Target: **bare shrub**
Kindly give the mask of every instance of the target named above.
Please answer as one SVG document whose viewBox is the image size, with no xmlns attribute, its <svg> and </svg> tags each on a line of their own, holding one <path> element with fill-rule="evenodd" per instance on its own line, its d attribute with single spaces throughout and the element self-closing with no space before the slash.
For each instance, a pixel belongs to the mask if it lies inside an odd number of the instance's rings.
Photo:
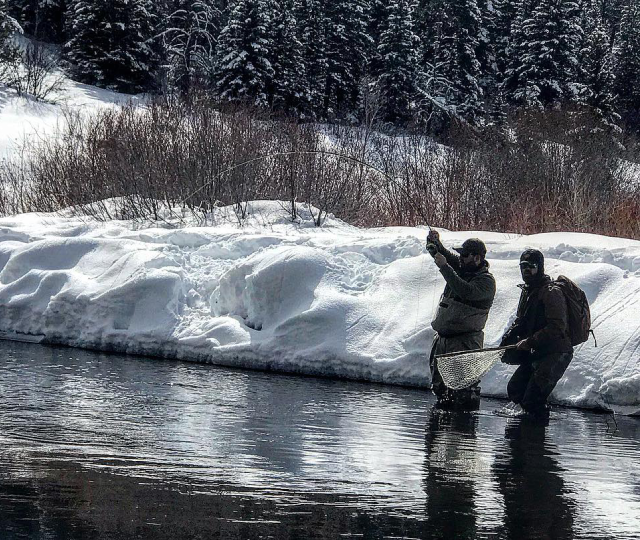
<svg viewBox="0 0 640 540">
<path fill-rule="evenodd" d="M 236 106 L 224 106 L 200 96 L 185 100 L 169 97 L 141 109 L 133 106 L 103 110 L 89 117 L 67 112 L 63 130 L 55 138 L 42 141 L 19 167 L 5 166 L 3 183 L 13 187 L 0 197 L 0 212 L 51 211 L 72 207 L 99 219 L 178 220 L 186 213 L 195 214 L 206 224 L 217 206 L 232 204 L 238 224 L 247 219 L 248 201 L 261 199 L 280 200 L 292 221 L 297 221 L 300 202 L 312 211 L 315 224 L 322 225 L 329 213 L 362 226 L 407 225 L 428 225 L 460 230 L 497 230 L 516 233 L 552 231 L 586 231 L 638 238 L 639 169 L 631 154 L 600 132 L 573 129 L 573 119 L 550 121 L 529 116 L 514 118 L 503 132 L 450 132 L 447 147 L 417 133 L 386 135 L 373 129 L 373 122 L 360 128 L 303 124 L 287 119 L 275 119 L 264 112 Z"/>
<path fill-rule="evenodd" d="M 0 80 L 10 87 L 14 88 L 19 96 L 29 96 L 38 100 L 47 100 L 61 90 L 64 84 L 64 74 L 59 70 L 60 56 L 53 48 L 37 41 L 27 41 L 23 47 L 13 47 L 10 54 L 4 56 L 0 65 Z"/>
</svg>

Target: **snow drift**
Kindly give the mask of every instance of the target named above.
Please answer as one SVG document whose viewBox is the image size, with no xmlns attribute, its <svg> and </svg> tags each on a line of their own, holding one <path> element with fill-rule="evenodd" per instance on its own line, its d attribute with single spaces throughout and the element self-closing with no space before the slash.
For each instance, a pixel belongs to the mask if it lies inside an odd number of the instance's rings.
<svg viewBox="0 0 640 540">
<path fill-rule="evenodd" d="M 331 217 L 321 229 L 313 226 L 310 214 L 302 209 L 299 223 L 292 223 L 279 202 L 253 202 L 243 228 L 232 222 L 229 208 L 218 209 L 211 219 L 215 226 L 143 227 L 131 222 L 98 223 L 86 218 L 28 214 L 0 219 L 0 331 L 43 335 L 50 341 L 74 346 L 212 362 L 219 364 L 401 384 L 429 386 L 427 358 L 433 335 L 430 323 L 445 283 L 424 247 L 426 228 L 357 229 Z M 486 329 L 486 346 L 496 345 L 513 317 L 519 294 L 518 256 L 525 247 L 536 247 L 545 252 L 547 272 L 553 277 L 563 273 L 579 283 L 589 298 L 598 347 L 591 340 L 576 349 L 574 360 L 553 394 L 554 401 L 567 405 L 610 409 L 627 414 L 640 414 L 640 242 L 585 234 L 558 233 L 523 236 L 494 233 L 441 231 L 446 245 L 477 235 L 487 243 L 489 261 L 499 287 Z M 483 394 L 505 397 L 506 383 L 514 367 L 498 365 L 482 380 Z"/>
</svg>

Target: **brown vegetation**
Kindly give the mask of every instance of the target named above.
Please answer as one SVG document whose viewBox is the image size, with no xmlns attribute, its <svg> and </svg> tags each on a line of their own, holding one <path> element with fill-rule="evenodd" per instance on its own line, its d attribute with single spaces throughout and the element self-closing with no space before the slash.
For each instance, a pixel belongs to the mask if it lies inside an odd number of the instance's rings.
<svg viewBox="0 0 640 540">
<path fill-rule="evenodd" d="M 318 209 L 317 224 L 330 212 L 353 224 L 369 226 L 426 224 L 460 230 L 497 230 L 517 233 L 576 231 L 640 238 L 640 168 L 624 153 L 622 145 L 599 131 L 575 127 L 569 114 L 541 117 L 523 115 L 509 122 L 506 129 L 485 132 L 451 131 L 446 147 L 418 134 L 386 135 L 369 127 L 320 126 L 272 118 L 253 109 L 214 107 L 210 102 L 169 100 L 141 109 L 132 106 L 102 111 L 89 118 L 69 113 L 63 132 L 32 149 L 27 159 L 2 167 L 0 212 L 53 211 L 94 202 L 83 210 L 100 219 L 162 219 L 168 206 L 185 208 L 201 216 L 204 223 L 212 207 L 233 204 L 239 222 L 245 217 L 247 200 L 270 199 L 285 201 L 292 219 L 296 219 L 296 203 L 307 203 Z M 119 198 L 116 207 L 102 204 L 101 200 Z"/>
</svg>

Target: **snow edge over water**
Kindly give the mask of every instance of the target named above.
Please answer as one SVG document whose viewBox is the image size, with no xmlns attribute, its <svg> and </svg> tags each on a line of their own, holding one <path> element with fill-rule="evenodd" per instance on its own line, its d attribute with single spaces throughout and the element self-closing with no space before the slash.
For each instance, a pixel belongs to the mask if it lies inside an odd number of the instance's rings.
<svg viewBox="0 0 640 540">
<path fill-rule="evenodd" d="M 214 363 L 220 365 L 428 387 L 427 357 L 433 335 L 430 323 L 445 283 L 424 248 L 426 228 L 357 229 L 331 217 L 322 228 L 314 227 L 309 211 L 300 206 L 300 220 L 293 224 L 279 202 L 257 201 L 250 204 L 248 220 L 240 228 L 228 208 L 217 209 L 208 226 L 143 226 L 122 220 L 102 224 L 85 218 L 28 214 L 0 219 L 0 331 L 44 335 L 49 342 L 87 348 Z M 445 244 L 452 245 L 475 235 L 487 242 L 489 260 L 499 288 L 486 329 L 485 345 L 494 346 L 512 319 L 519 294 L 518 256 L 525 247 L 537 247 L 546 254 L 548 274 L 570 276 L 584 289 L 590 301 L 598 348 L 590 341 L 576 348 L 574 360 L 552 396 L 554 402 L 571 406 L 608 409 L 625 414 L 640 414 L 640 241 L 573 233 L 554 233 L 526 236 L 498 233 L 441 231 Z M 512 366 L 497 365 L 482 381 L 483 394 L 504 398 Z"/>
</svg>

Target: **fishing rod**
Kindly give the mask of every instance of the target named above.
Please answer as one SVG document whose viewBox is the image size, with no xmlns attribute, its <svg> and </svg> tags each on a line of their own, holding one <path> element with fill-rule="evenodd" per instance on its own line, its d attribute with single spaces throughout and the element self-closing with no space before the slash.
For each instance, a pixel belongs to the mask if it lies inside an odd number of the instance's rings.
<svg viewBox="0 0 640 540">
<path fill-rule="evenodd" d="M 394 179 L 384 171 L 373 165 L 358 158 L 345 154 L 339 152 L 322 150 L 294 150 L 296 151 L 277 152 L 261 155 L 239 163 L 234 164 L 219 172 L 210 180 L 201 186 L 182 200 L 180 204 L 184 204 L 185 201 L 194 196 L 225 174 L 240 167 L 263 160 L 275 157 L 283 157 L 293 155 L 325 155 L 332 156 L 349 160 L 373 170 L 381 174 L 389 180 L 393 181 Z"/>
<path fill-rule="evenodd" d="M 404 191 L 405 196 L 416 212 L 423 220 L 428 230 L 432 231 L 421 208 L 415 204 L 411 195 L 403 184 L 383 170 L 378 167 L 359 158 L 339 152 L 326 150 L 295 150 L 293 151 L 277 152 L 261 155 L 230 166 L 219 172 L 212 178 L 194 191 L 182 199 L 179 204 L 183 206 L 187 201 L 211 185 L 225 174 L 241 167 L 267 159 L 284 157 L 294 155 L 311 155 L 330 156 L 348 160 L 381 174 L 384 178 L 398 186 Z"/>
<path fill-rule="evenodd" d="M 266 159 L 277 158 L 295 155 L 308 155 L 331 156 L 340 159 L 345 159 L 367 168 L 376 172 L 383 176 L 386 180 L 401 188 L 406 198 L 413 207 L 416 212 L 423 220 L 429 232 L 432 230 L 421 208 L 414 202 L 413 198 L 404 185 L 385 171 L 374 165 L 365 161 L 362 159 L 339 152 L 327 150 L 291 150 L 293 151 L 275 152 L 258 156 L 232 165 L 219 172 L 207 182 L 194 191 L 182 200 L 179 204 L 184 205 L 187 200 L 192 198 L 224 175 L 238 168 Z M 417 329 L 417 320 L 420 309 L 421 293 L 421 288 L 418 288 L 418 294 L 415 326 Z M 432 245 L 427 242 L 427 250 L 433 257 L 435 254 Z M 422 278 L 424 270 L 424 260 L 422 260 L 420 273 Z"/>
</svg>

